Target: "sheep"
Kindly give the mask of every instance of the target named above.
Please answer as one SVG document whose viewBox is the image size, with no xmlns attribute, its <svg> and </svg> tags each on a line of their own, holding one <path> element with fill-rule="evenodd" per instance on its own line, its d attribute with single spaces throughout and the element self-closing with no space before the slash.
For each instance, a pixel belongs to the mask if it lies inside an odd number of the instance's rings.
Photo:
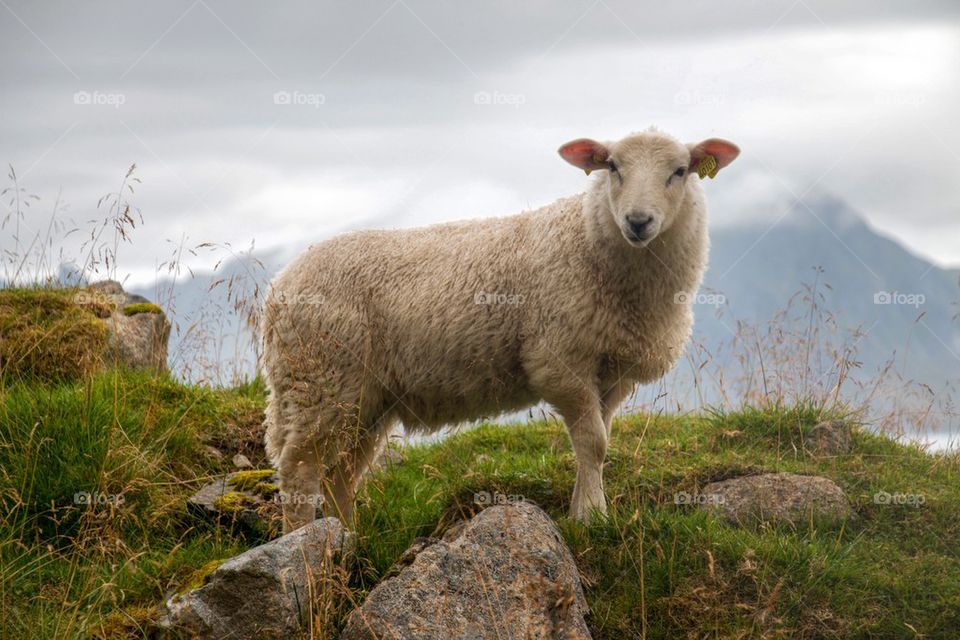
<svg viewBox="0 0 960 640">
<path fill-rule="evenodd" d="M 559 147 L 562 159 L 594 176 L 586 192 L 510 217 L 461 221 L 408 230 L 367 230 L 345 234 L 310 247 L 274 278 L 266 298 L 262 321 L 264 377 L 269 391 L 265 441 L 267 453 L 279 472 L 286 532 L 312 521 L 321 500 L 327 513 L 349 521 L 360 479 L 381 452 L 394 425 L 400 420 L 408 433 L 429 433 L 447 425 L 522 409 L 545 400 L 565 421 L 578 466 L 569 514 L 580 521 L 606 511 L 602 472 L 614 412 L 637 385 L 657 380 L 674 366 L 692 332 L 692 299 L 701 281 L 708 255 L 705 201 L 700 183 L 689 174 L 714 175 L 740 154 L 735 144 L 716 138 L 686 146 L 661 131 L 648 130 L 608 144 L 581 138 Z"/>
</svg>

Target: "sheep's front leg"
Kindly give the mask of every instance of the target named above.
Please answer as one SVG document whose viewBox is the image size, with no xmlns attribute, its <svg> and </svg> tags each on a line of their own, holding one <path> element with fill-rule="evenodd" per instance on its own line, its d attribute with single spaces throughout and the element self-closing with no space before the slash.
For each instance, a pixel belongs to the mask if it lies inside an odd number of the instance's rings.
<svg viewBox="0 0 960 640">
<path fill-rule="evenodd" d="M 602 414 L 600 400 L 597 394 L 584 394 L 581 398 L 560 410 L 565 420 L 577 461 L 577 475 L 571 503 L 570 515 L 580 521 L 586 521 L 594 510 L 606 514 L 606 504 L 603 489 L 602 469 L 607 447 L 607 433 Z"/>
</svg>

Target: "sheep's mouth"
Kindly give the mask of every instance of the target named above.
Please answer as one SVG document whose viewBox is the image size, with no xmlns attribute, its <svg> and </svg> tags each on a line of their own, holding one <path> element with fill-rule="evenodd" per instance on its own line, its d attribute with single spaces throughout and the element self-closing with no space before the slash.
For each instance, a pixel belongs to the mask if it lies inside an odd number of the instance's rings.
<svg viewBox="0 0 960 640">
<path fill-rule="evenodd" d="M 622 230 L 622 234 L 626 240 L 632 247 L 643 248 L 656 236 L 655 232 L 643 234 L 642 236 L 637 234 L 630 230 Z"/>
</svg>

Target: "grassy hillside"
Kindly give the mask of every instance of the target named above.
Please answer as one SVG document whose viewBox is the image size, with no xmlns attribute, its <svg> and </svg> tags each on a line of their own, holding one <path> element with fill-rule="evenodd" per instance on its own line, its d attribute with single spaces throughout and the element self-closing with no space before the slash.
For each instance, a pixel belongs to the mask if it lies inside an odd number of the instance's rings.
<svg viewBox="0 0 960 640">
<path fill-rule="evenodd" d="M 960 492 L 957 456 L 932 456 L 865 433 L 856 434 L 854 455 L 816 460 L 803 453 L 802 434 L 823 417 L 802 407 L 683 417 L 636 415 L 617 420 L 605 475 L 611 516 L 588 527 L 564 519 L 574 478 L 574 459 L 561 424 L 537 421 L 520 427 L 483 426 L 434 445 L 402 449 L 403 460 L 373 474 L 359 499 L 359 551 L 341 585 L 315 613 L 321 625 L 333 630 L 416 536 L 433 535 L 476 508 L 474 493 L 500 493 L 536 501 L 557 519 L 581 569 L 592 614 L 589 622 L 596 638 L 869 638 L 949 638 L 960 628 Z M 241 450 L 262 465 L 257 445 L 264 393 L 257 384 L 229 390 L 212 390 L 111 370 L 74 383 L 5 382 L 0 397 L 0 637 L 141 637 L 148 632 L 164 594 L 189 584 L 203 566 L 261 542 L 240 531 L 198 519 L 187 511 L 184 500 L 207 479 L 228 469 L 230 455 Z M 760 469 L 829 475 L 848 493 L 858 513 L 855 520 L 828 526 L 738 528 L 692 508 L 673 504 L 676 491 L 694 492 L 708 482 Z M 873 494 L 879 491 L 924 495 L 922 506 L 874 505 Z M 78 493 L 88 492 L 94 505 L 74 504 Z M 229 455 L 217 459 L 208 451 L 211 444 Z"/>
</svg>

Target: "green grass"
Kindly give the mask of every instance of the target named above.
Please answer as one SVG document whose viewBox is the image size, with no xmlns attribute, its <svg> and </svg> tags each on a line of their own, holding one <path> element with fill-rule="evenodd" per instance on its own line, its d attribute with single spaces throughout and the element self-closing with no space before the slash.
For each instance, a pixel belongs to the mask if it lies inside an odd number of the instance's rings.
<svg viewBox="0 0 960 640">
<path fill-rule="evenodd" d="M 589 622 L 595 638 L 953 638 L 960 627 L 960 492 L 958 456 L 935 456 L 863 432 L 856 434 L 854 454 L 816 459 L 803 452 L 803 436 L 822 416 L 812 408 L 799 407 L 686 416 L 629 416 L 616 421 L 605 474 L 610 516 L 585 527 L 566 518 L 576 464 L 561 424 L 547 421 L 508 427 L 488 425 L 458 434 L 438 444 L 403 448 L 403 461 L 372 474 L 358 500 L 358 550 L 350 569 L 350 594 L 329 619 L 335 624 L 384 574 L 415 537 L 437 535 L 456 520 L 475 512 L 474 493 L 516 495 L 537 502 L 557 521 L 579 564 L 591 610 Z M 227 470 L 228 462 L 204 455 L 204 445 L 213 443 L 229 454 L 244 446 L 244 434 L 256 434 L 264 391 L 259 381 L 240 388 L 216 391 L 128 373 L 107 372 L 82 382 L 53 384 L 13 383 L 0 391 L 0 637 L 143 637 L 166 593 L 196 582 L 207 566 L 261 541 L 195 518 L 185 508 L 185 498 L 208 477 Z M 835 480 L 853 501 L 856 518 L 831 524 L 737 528 L 711 515 L 673 503 L 676 491 L 696 492 L 708 482 L 758 470 L 822 474 Z M 924 495 L 922 506 L 875 505 L 877 491 Z M 73 495 L 79 492 L 125 496 L 121 504 L 74 505 Z"/>
</svg>

